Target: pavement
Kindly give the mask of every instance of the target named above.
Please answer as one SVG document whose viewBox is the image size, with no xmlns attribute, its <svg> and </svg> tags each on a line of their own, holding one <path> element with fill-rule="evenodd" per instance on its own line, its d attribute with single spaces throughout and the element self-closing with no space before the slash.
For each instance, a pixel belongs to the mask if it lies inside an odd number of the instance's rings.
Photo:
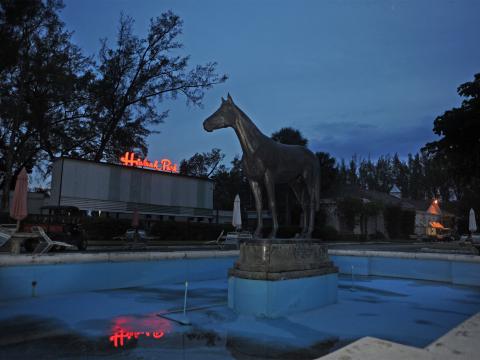
<svg viewBox="0 0 480 360">
<path fill-rule="evenodd" d="M 478 251 L 475 247 L 467 243 L 455 242 L 443 243 L 421 242 L 393 242 L 350 242 L 346 243 L 326 242 L 330 249 L 360 250 L 385 251 L 414 252 L 469 254 L 477 255 Z M 94 245 L 88 247 L 88 252 L 117 251 L 122 251 L 126 250 L 133 251 L 143 251 L 147 250 L 164 252 L 167 251 L 189 251 L 212 250 L 233 250 L 237 246 L 229 244 L 223 246 L 208 244 L 197 244 L 193 243 L 184 245 L 180 244 L 158 245 L 144 245 L 140 244 L 135 247 L 130 245 L 116 246 Z"/>
<path fill-rule="evenodd" d="M 471 244 L 467 242 L 426 242 L 407 240 L 396 240 L 394 241 L 349 242 L 326 242 L 330 249 L 360 250 L 414 252 L 445 253 L 470 254 L 479 255 L 480 244 Z M 146 250 L 159 252 L 182 251 L 226 250 L 233 250 L 237 247 L 232 244 L 222 245 L 212 244 L 207 242 L 191 241 L 171 241 L 162 243 L 156 242 L 152 244 L 138 243 L 136 244 L 117 241 L 90 241 L 86 253 L 122 251 L 144 251 Z M 8 245 L 0 248 L 0 253 L 9 251 Z"/>
<path fill-rule="evenodd" d="M 364 337 L 338 350 L 316 360 L 381 360 L 385 359 L 394 360 L 401 360 L 405 359 L 416 360 L 469 360 L 477 358 L 479 350 L 478 343 L 480 339 L 480 313 L 477 313 L 438 339 L 428 346 L 424 348 L 413 347 L 382 339 L 371 337 Z"/>
</svg>

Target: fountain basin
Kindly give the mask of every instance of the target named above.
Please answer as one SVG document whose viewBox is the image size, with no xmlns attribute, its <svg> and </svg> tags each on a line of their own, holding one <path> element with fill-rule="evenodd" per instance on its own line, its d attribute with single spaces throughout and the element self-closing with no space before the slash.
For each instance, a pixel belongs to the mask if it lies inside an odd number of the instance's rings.
<svg viewBox="0 0 480 360">
<path fill-rule="evenodd" d="M 338 270 L 329 259 L 327 246 L 317 240 L 306 241 L 275 239 L 270 240 L 254 240 L 243 242 L 240 246 L 240 254 L 239 259 L 229 271 L 228 290 L 228 306 L 238 314 L 274 318 L 322 307 L 337 302 Z"/>
</svg>

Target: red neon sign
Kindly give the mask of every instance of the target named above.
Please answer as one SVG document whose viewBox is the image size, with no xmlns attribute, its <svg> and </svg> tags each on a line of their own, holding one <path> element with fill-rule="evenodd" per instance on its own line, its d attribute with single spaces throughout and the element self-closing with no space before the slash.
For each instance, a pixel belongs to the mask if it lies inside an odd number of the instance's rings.
<svg viewBox="0 0 480 360">
<path fill-rule="evenodd" d="M 128 166 L 133 166 L 147 168 L 159 171 L 176 173 L 180 172 L 178 170 L 177 164 L 173 164 L 171 160 L 168 159 L 156 160 L 153 163 L 146 158 L 142 160 L 141 158 L 135 158 L 135 154 L 132 152 L 126 152 L 121 158 L 120 156 L 120 161 L 123 165 Z"/>
</svg>

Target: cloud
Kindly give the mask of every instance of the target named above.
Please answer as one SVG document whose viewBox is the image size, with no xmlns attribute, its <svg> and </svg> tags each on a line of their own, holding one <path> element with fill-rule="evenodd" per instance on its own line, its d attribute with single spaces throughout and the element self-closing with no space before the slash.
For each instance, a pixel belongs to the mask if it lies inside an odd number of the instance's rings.
<svg viewBox="0 0 480 360">
<path fill-rule="evenodd" d="M 315 134 L 310 139 L 310 146 L 312 150 L 328 152 L 338 158 L 343 158 L 348 159 L 355 154 L 361 157 L 367 157 L 376 158 L 382 155 L 398 153 L 402 158 L 410 153 L 416 153 L 428 142 L 436 138 L 432 131 L 432 124 L 428 122 L 424 119 L 411 125 L 407 124 L 394 124 L 390 126 L 386 124 L 378 125 L 360 122 L 328 122 L 315 125 Z"/>
<path fill-rule="evenodd" d="M 344 133 L 355 132 L 359 129 L 363 130 L 368 129 L 374 129 L 378 128 L 378 125 L 370 123 L 364 122 L 342 121 L 336 122 L 323 122 L 313 127 L 318 131 L 329 133 L 334 132 L 332 131 Z"/>
</svg>

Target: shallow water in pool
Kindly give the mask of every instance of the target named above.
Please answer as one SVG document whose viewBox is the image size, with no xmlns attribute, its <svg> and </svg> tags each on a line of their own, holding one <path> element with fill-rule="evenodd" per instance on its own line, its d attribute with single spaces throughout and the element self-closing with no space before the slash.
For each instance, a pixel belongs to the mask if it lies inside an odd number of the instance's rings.
<svg viewBox="0 0 480 360">
<path fill-rule="evenodd" d="M 189 284 L 187 317 L 192 325 L 184 325 L 157 315 L 180 309 L 183 304 L 184 284 L 172 284 L 29 298 L 0 303 L 0 359 L 127 359 L 315 359 L 364 336 L 374 336 L 408 345 L 424 347 L 472 315 L 480 310 L 480 288 L 456 286 L 433 282 L 376 277 L 357 277 L 353 284 L 349 277 L 339 276 L 338 303 L 322 308 L 277 319 L 257 318 L 237 315 L 227 307 L 227 280 L 198 281 Z M 169 316 L 177 319 L 182 316 L 181 312 Z"/>
</svg>

